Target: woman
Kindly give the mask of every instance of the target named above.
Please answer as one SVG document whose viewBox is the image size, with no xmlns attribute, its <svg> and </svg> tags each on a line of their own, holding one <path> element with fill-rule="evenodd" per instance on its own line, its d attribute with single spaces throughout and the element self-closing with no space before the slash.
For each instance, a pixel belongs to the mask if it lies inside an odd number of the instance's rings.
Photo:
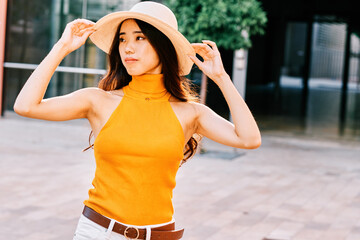
<svg viewBox="0 0 360 240">
<path fill-rule="evenodd" d="M 183 35 L 177 31 L 177 23 L 174 14 L 164 5 L 153 2 L 142 2 L 137 4 L 129 11 L 116 12 L 105 16 L 96 23 L 83 19 L 75 20 L 67 25 L 61 38 L 29 78 L 16 99 L 14 110 L 22 116 L 55 121 L 61 121 L 80 118 L 88 118 L 94 137 L 94 152 L 97 166 L 93 186 L 89 191 L 89 198 L 84 202 L 85 206 L 77 227 L 74 239 L 169 239 L 181 239 L 184 229 L 176 230 L 173 217 L 172 191 L 175 186 L 175 177 L 179 166 L 195 153 L 197 142 L 193 135 L 198 134 L 229 146 L 248 149 L 257 148 L 261 143 L 260 133 L 252 115 L 224 69 L 216 43 L 206 40 L 201 43 L 190 44 Z M 56 68 L 65 56 L 83 45 L 89 36 L 98 47 L 108 53 L 110 66 L 108 74 L 100 81 L 99 88 L 84 88 L 67 95 L 47 99 L 43 99 L 48 84 Z M 187 75 L 194 63 L 219 86 L 228 104 L 233 118 L 234 124 L 220 117 L 209 108 L 197 102 L 190 89 L 189 80 L 181 76 Z M 195 51 L 203 58 L 203 62 L 195 57 Z"/>
</svg>

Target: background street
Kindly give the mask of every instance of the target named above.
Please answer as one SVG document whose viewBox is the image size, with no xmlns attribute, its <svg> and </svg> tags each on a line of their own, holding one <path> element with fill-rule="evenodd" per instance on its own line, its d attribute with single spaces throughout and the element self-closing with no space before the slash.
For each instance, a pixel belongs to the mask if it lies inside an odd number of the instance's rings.
<svg viewBox="0 0 360 240">
<path fill-rule="evenodd" d="M 179 170 L 174 195 L 175 217 L 178 226 L 185 228 L 184 240 L 221 240 L 225 239 L 260 240 L 265 238 L 277 240 L 360 240 L 360 145 L 358 141 L 351 141 L 318 139 L 284 133 L 263 131 L 263 145 L 257 150 L 243 150 L 222 146 L 207 139 L 203 143 L 205 154 L 198 154 Z M 82 149 L 88 146 L 88 137 L 90 128 L 86 120 L 78 120 L 66 122 L 51 122 L 22 118 L 11 112 L 6 112 L 5 118 L 0 118 L 0 229 L 1 239 L 12 240 L 60 240 L 71 239 L 94 175 L 95 164 L 92 149 L 83 153 Z"/>
</svg>

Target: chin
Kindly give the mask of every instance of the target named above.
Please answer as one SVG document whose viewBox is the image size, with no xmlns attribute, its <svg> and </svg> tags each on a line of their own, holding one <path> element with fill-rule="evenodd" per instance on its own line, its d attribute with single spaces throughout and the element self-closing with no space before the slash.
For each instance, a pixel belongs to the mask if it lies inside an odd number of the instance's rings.
<svg viewBox="0 0 360 240">
<path fill-rule="evenodd" d="M 131 70 L 127 70 L 128 74 L 132 76 L 135 76 L 147 74 L 155 74 L 157 73 L 146 71 L 136 71 L 132 70 L 131 72 Z"/>
<path fill-rule="evenodd" d="M 140 74 L 136 71 L 131 71 L 127 70 L 127 73 L 132 76 L 134 75 L 138 75 Z"/>
<path fill-rule="evenodd" d="M 142 70 L 138 71 L 140 70 L 127 69 L 127 73 L 130 75 L 141 75 L 145 73 L 145 71 L 140 71 Z"/>
</svg>

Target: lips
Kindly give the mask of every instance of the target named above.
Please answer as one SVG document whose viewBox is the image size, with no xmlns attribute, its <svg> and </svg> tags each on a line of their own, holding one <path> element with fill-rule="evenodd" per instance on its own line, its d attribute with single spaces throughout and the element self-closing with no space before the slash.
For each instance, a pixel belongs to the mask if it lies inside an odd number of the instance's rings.
<svg viewBox="0 0 360 240">
<path fill-rule="evenodd" d="M 128 57 L 129 58 L 125 58 L 125 62 L 129 63 L 139 61 L 137 59 Z"/>
</svg>

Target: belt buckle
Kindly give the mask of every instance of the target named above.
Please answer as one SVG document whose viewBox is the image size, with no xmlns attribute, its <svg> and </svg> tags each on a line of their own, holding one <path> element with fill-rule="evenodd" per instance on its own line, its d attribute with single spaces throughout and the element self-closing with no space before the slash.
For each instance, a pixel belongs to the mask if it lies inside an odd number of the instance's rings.
<svg viewBox="0 0 360 240">
<path fill-rule="evenodd" d="M 128 226 L 124 231 L 124 235 L 127 240 L 136 239 L 134 240 L 138 239 L 138 238 L 140 235 L 138 228 L 132 227 L 133 226 Z M 134 238 L 130 238 L 127 236 L 129 229 L 133 229 L 132 228 L 136 230 L 137 234 L 138 235 Z"/>
</svg>

